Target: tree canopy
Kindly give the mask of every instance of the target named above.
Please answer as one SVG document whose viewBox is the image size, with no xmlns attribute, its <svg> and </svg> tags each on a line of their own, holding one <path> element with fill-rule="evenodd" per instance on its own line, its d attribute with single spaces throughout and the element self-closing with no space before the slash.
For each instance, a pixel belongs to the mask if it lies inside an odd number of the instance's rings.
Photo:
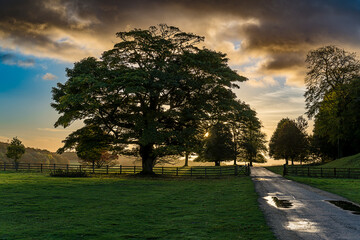
<svg viewBox="0 0 360 240">
<path fill-rule="evenodd" d="M 20 140 L 16 137 L 14 137 L 11 142 L 9 146 L 7 148 L 6 156 L 9 158 L 13 159 L 16 167 L 17 169 L 18 162 L 21 157 L 25 152 L 25 147 Z"/>
<path fill-rule="evenodd" d="M 309 52 L 306 60 L 308 69 L 306 81 L 307 89 L 305 95 L 306 99 L 307 115 L 310 117 L 315 117 L 314 134 L 313 139 L 314 149 L 318 149 L 322 152 L 321 156 L 327 156 L 331 158 L 340 157 L 357 153 L 360 151 L 359 142 L 360 144 L 360 136 L 358 127 L 360 119 L 358 115 L 360 91 L 359 87 L 360 71 L 360 63 L 355 53 L 350 53 L 335 46 L 326 46 Z"/>
<path fill-rule="evenodd" d="M 272 136 L 269 145 L 269 152 L 270 156 L 277 160 L 281 159 L 285 159 L 287 165 L 289 160 L 291 160 L 293 165 L 294 160 L 300 158 L 303 153 L 306 152 L 307 144 L 307 137 L 304 131 L 302 131 L 302 125 L 297 123 L 296 121 L 288 118 L 284 118 L 278 123 L 277 127 Z"/>
<path fill-rule="evenodd" d="M 54 127 L 60 126 L 67 127 L 77 120 L 83 120 L 86 126 L 94 125 L 113 138 L 112 145 L 117 146 L 130 145 L 137 149 L 142 159 L 143 174 L 153 174 L 152 168 L 159 157 L 179 151 L 179 147 L 184 147 L 184 138 L 194 133 L 183 133 L 188 124 L 194 125 L 203 120 L 208 120 L 219 115 L 230 107 L 234 101 L 235 95 L 230 88 L 239 87 L 235 84 L 247 79 L 240 76 L 227 65 L 228 60 L 225 54 L 196 46 L 199 42 L 203 41 L 203 37 L 181 31 L 177 28 L 163 24 L 156 27 L 151 27 L 147 30 L 137 29 L 126 32 L 118 32 L 117 37 L 121 40 L 112 49 L 103 53 L 101 59 L 97 59 L 90 57 L 75 63 L 73 69 L 66 69 L 68 79 L 65 84 L 59 83 L 52 91 L 54 101 L 51 106 L 61 114 Z M 120 146 L 119 152 L 123 151 Z"/>
</svg>

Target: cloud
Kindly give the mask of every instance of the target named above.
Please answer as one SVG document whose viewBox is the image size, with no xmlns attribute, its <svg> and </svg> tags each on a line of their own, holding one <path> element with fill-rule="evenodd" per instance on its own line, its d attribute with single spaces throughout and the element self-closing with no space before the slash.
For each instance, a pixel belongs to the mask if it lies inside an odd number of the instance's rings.
<svg viewBox="0 0 360 240">
<path fill-rule="evenodd" d="M 41 79 L 46 80 L 50 80 L 51 81 L 57 79 L 57 76 L 54 75 L 50 73 L 47 73 L 41 77 L 43 78 Z"/>
<path fill-rule="evenodd" d="M 122 1 L 110 0 L 106 1 L 96 0 L 83 1 L 57 0 L 44 1 L 18 0 L 16 4 L 12 1 L 0 1 L 0 44 L 1 48 L 15 49 L 24 54 L 57 59 L 69 62 L 77 61 L 84 57 L 91 56 L 99 57 L 103 51 L 111 48 L 116 41 L 115 32 L 138 28 L 144 28 L 160 23 L 178 26 L 182 30 L 205 36 L 205 45 L 210 48 L 227 53 L 232 65 L 248 64 L 250 59 L 260 57 L 264 59 L 263 64 L 254 71 L 258 75 L 283 76 L 287 77 L 287 83 L 291 85 L 302 85 L 305 73 L 304 60 L 309 50 L 328 44 L 335 44 L 352 51 L 360 51 L 360 37 L 359 33 L 360 25 L 360 8 L 357 0 L 341 2 L 324 0 L 301 1 L 263 0 L 256 1 L 248 0 L 201 1 L 202 0 L 164 1 L 159 0 L 149 1 L 144 0 Z M 19 65 L 32 64 L 15 62 Z"/>
<path fill-rule="evenodd" d="M 70 132 L 71 130 L 66 129 L 62 129 L 48 128 L 37 128 L 38 131 L 54 132 Z"/>
<path fill-rule="evenodd" d="M 0 54 L 0 61 L 2 64 L 11 65 L 16 65 L 22 67 L 30 67 L 34 66 L 35 62 L 35 60 L 33 59 L 19 59 L 16 54 L 6 53 L 4 54 Z"/>
</svg>

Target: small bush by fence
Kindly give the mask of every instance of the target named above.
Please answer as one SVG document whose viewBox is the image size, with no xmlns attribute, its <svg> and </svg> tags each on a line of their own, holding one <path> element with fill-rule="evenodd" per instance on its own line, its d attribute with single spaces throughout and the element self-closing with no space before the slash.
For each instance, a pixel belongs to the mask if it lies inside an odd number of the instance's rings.
<svg viewBox="0 0 360 240">
<path fill-rule="evenodd" d="M 40 172 L 55 172 L 60 169 L 63 172 L 82 172 L 84 171 L 89 174 L 136 174 L 142 171 L 142 166 L 110 166 L 106 165 L 99 168 L 88 166 L 69 164 L 50 164 L 28 163 L 20 163 L 16 165 L 8 163 L 0 163 L 0 171 L 17 171 Z M 238 165 L 233 166 L 224 166 L 190 167 L 154 167 L 153 170 L 156 174 L 160 175 L 183 176 L 216 176 L 239 175 L 250 175 L 250 167 L 245 165 L 242 166 Z"/>
<path fill-rule="evenodd" d="M 283 175 L 296 176 L 314 177 L 325 178 L 350 178 L 359 179 L 360 177 L 360 168 L 326 168 L 310 166 L 288 166 L 284 165 L 283 174 Z"/>
</svg>

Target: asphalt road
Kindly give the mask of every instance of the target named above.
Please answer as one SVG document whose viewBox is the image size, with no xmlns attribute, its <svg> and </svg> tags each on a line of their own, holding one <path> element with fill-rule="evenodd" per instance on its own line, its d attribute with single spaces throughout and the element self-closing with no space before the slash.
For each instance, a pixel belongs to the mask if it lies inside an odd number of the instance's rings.
<svg viewBox="0 0 360 240">
<path fill-rule="evenodd" d="M 310 239 L 309 240 L 323 239 L 360 240 L 360 215 L 355 214 L 351 211 L 345 210 L 332 204 L 327 200 L 349 201 L 342 197 L 299 183 L 284 178 L 264 168 L 255 167 L 251 169 L 251 175 L 254 182 L 256 190 L 259 195 L 259 200 L 260 206 L 264 213 L 268 224 L 272 229 L 278 239 L 283 240 Z"/>
</svg>

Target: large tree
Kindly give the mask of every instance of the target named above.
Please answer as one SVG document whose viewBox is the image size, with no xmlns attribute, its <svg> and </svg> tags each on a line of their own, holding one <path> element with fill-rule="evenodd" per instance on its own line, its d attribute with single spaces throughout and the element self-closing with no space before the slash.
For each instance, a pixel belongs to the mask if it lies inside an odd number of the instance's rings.
<svg viewBox="0 0 360 240">
<path fill-rule="evenodd" d="M 360 73 L 360 64 L 356 57 L 356 53 L 349 53 L 344 50 L 334 46 L 327 46 L 309 52 L 306 60 L 308 69 L 306 80 L 307 90 L 305 94 L 306 100 L 307 114 L 310 118 L 315 116 L 314 139 L 321 140 L 316 143 L 325 142 L 320 146 L 333 145 L 337 150 L 337 156 L 341 157 L 355 152 L 347 148 L 354 139 L 354 134 L 352 127 L 356 125 L 356 112 L 351 111 L 353 102 L 356 109 L 356 105 L 357 93 L 353 91 L 357 88 L 357 83 L 354 84 L 359 77 Z M 331 154 L 332 150 L 327 152 Z"/>
<path fill-rule="evenodd" d="M 16 137 L 14 137 L 11 142 L 7 148 L 6 155 L 7 157 L 13 159 L 14 161 L 15 168 L 18 169 L 19 160 L 25 152 L 25 147 L 20 140 Z"/>
<path fill-rule="evenodd" d="M 126 32 L 116 33 L 120 40 L 111 50 L 104 52 L 100 60 L 90 57 L 76 63 L 72 69 L 67 69 L 68 81 L 64 84 L 58 83 L 57 87 L 52 89 L 54 101 L 51 105 L 61 114 L 54 127 L 60 126 L 67 127 L 75 120 L 83 120 L 86 125 L 96 125 L 114 138 L 113 145 L 124 144 L 137 148 L 142 160 L 143 174 L 153 174 L 152 169 L 159 156 L 170 154 L 179 151 L 173 146 L 183 145 L 182 132 L 187 123 L 200 121 L 209 118 L 215 112 L 219 112 L 235 99 L 235 94 L 231 91 L 231 87 L 236 87 L 235 81 L 243 81 L 247 79 L 240 76 L 227 65 L 228 60 L 224 54 L 195 46 L 204 39 L 194 34 L 182 32 L 177 28 L 163 24 L 156 27 L 151 27 L 147 30 L 136 29 Z"/>
<path fill-rule="evenodd" d="M 306 137 L 299 124 L 297 124 L 295 120 L 292 120 L 288 118 L 283 118 L 278 124 L 276 129 L 271 138 L 269 145 L 269 152 L 270 156 L 277 160 L 280 159 L 285 159 L 287 165 L 290 159 L 293 165 L 295 159 L 299 159 L 306 150 L 307 146 L 306 141 L 307 143 Z"/>
</svg>

